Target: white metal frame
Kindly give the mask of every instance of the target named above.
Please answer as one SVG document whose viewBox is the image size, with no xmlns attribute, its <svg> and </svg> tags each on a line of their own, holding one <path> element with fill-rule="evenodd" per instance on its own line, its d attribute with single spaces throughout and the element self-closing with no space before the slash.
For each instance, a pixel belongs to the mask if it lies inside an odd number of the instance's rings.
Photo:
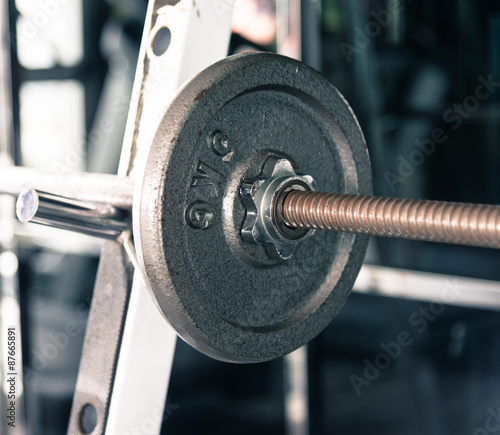
<svg viewBox="0 0 500 435">
<path fill-rule="evenodd" d="M 165 6 L 155 12 L 155 0 L 149 3 L 148 10 L 135 81 L 118 175 L 134 176 L 147 155 L 154 133 L 164 111 L 184 82 L 211 64 L 225 57 L 228 50 L 233 0 L 199 1 L 181 0 L 174 6 Z M 130 433 L 135 428 L 151 434 L 160 433 L 175 347 L 176 334 L 162 316 L 145 287 L 142 277 L 136 270 L 131 293 L 106 429 L 106 435 Z M 166 52 L 159 57 L 154 54 L 151 47 L 157 31 L 163 27 L 168 27 L 171 33 L 171 41 Z M 133 147 L 137 148 L 137 156 L 133 156 Z"/>
</svg>

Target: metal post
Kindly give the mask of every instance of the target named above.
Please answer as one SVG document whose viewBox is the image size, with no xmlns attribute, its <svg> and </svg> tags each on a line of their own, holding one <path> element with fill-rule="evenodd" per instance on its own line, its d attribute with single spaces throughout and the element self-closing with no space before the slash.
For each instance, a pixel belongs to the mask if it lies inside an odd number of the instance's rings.
<svg viewBox="0 0 500 435">
<path fill-rule="evenodd" d="M 117 240 L 125 231 L 131 231 L 130 215 L 107 204 L 92 203 L 79 201 L 40 191 L 30 189 L 23 192 L 18 198 L 16 208 L 17 216 L 21 222 L 32 222 L 72 231 L 95 237 L 113 240 Z"/>
<path fill-rule="evenodd" d="M 92 433 L 116 434 L 138 432 L 159 433 L 164 419 L 164 409 L 176 339 L 176 335 L 155 306 L 139 274 L 134 277 L 130 291 L 126 288 L 129 274 L 123 266 L 121 252 L 112 241 L 105 243 L 95 288 L 68 433 L 82 434 L 81 417 L 85 416 L 89 400 L 98 407 L 97 425 Z M 134 176 L 149 148 L 159 117 L 184 81 L 226 55 L 230 36 L 230 23 L 233 0 L 225 0 L 210 2 L 193 2 L 189 0 L 181 0 L 174 4 L 157 1 L 149 2 L 124 142 L 118 174 L 123 177 Z M 101 323 L 109 321 L 109 313 L 113 312 L 116 302 L 108 297 L 112 288 L 113 295 L 119 289 L 122 312 L 112 322 L 113 330 L 102 330 Z M 97 372 L 100 363 L 96 358 L 96 351 L 106 362 L 107 371 L 104 378 Z M 166 30 L 171 34 L 170 42 L 156 41 L 157 35 L 165 34 Z M 156 51 L 156 42 L 164 43 L 164 51 Z M 117 275 L 119 282 L 112 282 L 118 270 L 124 272 Z"/>
</svg>

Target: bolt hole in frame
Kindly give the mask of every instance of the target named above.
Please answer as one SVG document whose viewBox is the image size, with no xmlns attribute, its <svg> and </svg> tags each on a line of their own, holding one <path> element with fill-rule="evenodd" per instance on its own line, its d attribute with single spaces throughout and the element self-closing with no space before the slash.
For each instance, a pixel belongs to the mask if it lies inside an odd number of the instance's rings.
<svg viewBox="0 0 500 435">
<path fill-rule="evenodd" d="M 376 274 L 381 271 L 378 268 L 378 272 L 371 275 L 369 274 L 364 276 L 367 278 L 364 282 L 364 285 L 360 285 L 360 288 L 363 288 L 368 291 L 373 290 L 374 285 L 373 282 L 379 279 L 383 279 L 384 283 L 388 281 L 393 283 L 397 281 L 399 283 L 392 286 L 394 292 L 397 294 L 398 291 L 401 292 L 401 289 L 410 288 L 410 285 L 403 280 L 400 275 L 399 277 L 394 275 L 390 276 L 390 270 L 385 278 L 380 274 Z M 470 426 L 472 432 L 477 428 L 478 433 L 487 433 L 483 431 L 487 430 L 480 427 L 480 423 L 484 423 L 484 420 L 488 417 L 489 413 L 486 407 L 482 410 L 486 412 L 482 422 L 480 419 L 481 415 L 481 410 L 476 408 L 475 407 L 474 414 L 477 418 L 478 424 L 477 426 Z M 462 334 L 458 337 L 455 337 L 456 334 L 452 334 L 453 341 L 450 342 L 454 349 L 459 349 L 461 345 L 463 347 L 467 345 L 467 341 L 464 341 L 464 334 Z M 420 282 L 419 287 L 428 288 L 432 287 L 431 284 L 432 282 L 437 283 L 437 276 L 434 280 L 432 276 L 424 276 Z M 423 371 L 423 377 L 428 383 L 430 378 L 432 382 L 432 371 L 430 375 L 428 369 Z M 427 320 L 429 326 L 428 331 L 431 331 L 433 325 L 436 325 L 436 321 L 437 323 L 441 317 L 436 317 L 436 319 L 431 322 L 430 320 Z M 370 390 L 366 390 L 367 391 L 371 391 L 378 388 L 378 381 L 383 382 L 383 378 L 380 379 L 375 382 L 374 381 L 372 386 L 370 386 Z M 353 54 L 353 61 L 355 64 L 358 60 L 356 56 L 361 55 L 360 58 L 362 58 L 363 54 L 363 49 L 361 52 Z M 390 30 L 393 32 L 391 38 L 397 39 L 398 34 L 396 29 L 391 26 Z M 435 285 L 435 287 L 439 292 L 439 287 L 446 288 L 446 280 L 443 280 L 439 285 Z M 474 289 L 478 289 L 478 284 L 470 283 L 464 287 L 467 288 Z M 483 306 L 487 306 L 491 304 L 494 304 L 494 298 L 491 300 L 485 299 L 485 302 L 483 302 Z M 427 433 L 432 433 L 432 431 L 437 434 L 438 429 L 431 427 Z M 378 39 L 374 39 L 371 43 L 372 47 L 377 43 Z M 491 294 L 492 292 L 485 288 L 483 292 Z M 461 355 L 464 353 L 459 351 L 455 351 L 454 350 L 455 354 Z M 408 184 L 414 184 L 411 178 L 408 180 Z M 430 299 L 434 298 L 433 294 L 429 292 L 429 297 Z M 367 397 L 364 389 L 361 397 Z M 494 31 L 495 24 L 491 22 L 491 27 Z M 465 330 L 470 330 L 466 322 Z M 444 424 L 438 421 L 433 425 Z M 422 320 L 422 317 L 418 317 L 417 320 L 420 321 Z M 355 101 L 355 97 L 354 99 L 349 98 L 351 102 Z M 488 322 L 492 322 L 491 318 L 488 318 Z M 476 391 L 472 391 L 473 394 L 478 392 Z M 396 185 L 402 187 L 400 183 Z M 413 297 L 416 297 L 416 294 L 413 294 Z M 456 431 L 455 433 L 460 433 L 460 431 Z M 457 93 L 458 98 L 461 96 Z M 338 42 L 346 42 L 341 40 Z M 356 47 L 358 51 L 359 51 L 359 47 Z M 405 309 L 400 307 L 397 309 Z M 331 408 L 335 408 L 334 404 Z M 355 432 L 351 430 L 351 433 L 355 433 Z M 393 20 L 396 21 L 396 16 Z M 465 125 L 465 130 L 468 127 Z M 419 290 L 423 290 L 420 288 L 416 289 Z M 413 312 L 408 313 L 413 315 Z M 393 171 L 396 175 L 398 173 Z M 432 312 L 431 314 L 433 317 L 434 315 Z M 362 111 L 358 112 L 362 114 Z M 397 171 L 397 165 L 395 170 Z M 425 281 L 427 277 L 428 281 Z M 463 10 L 461 13 L 464 14 Z M 405 158 L 404 154 L 402 157 Z M 446 6 L 444 4 L 443 8 Z M 368 52 L 370 50 L 368 47 Z M 409 172 L 408 170 L 405 174 Z M 437 152 L 439 153 L 439 149 Z M 438 158 L 441 156 L 437 156 Z M 417 307 L 418 309 L 421 307 Z M 465 328 L 461 328 L 462 330 Z M 425 392 L 421 394 L 425 394 Z M 427 424 L 431 424 L 430 422 Z M 418 174 L 414 175 L 417 176 Z M 494 285 L 493 288 L 494 291 Z"/>
<path fill-rule="evenodd" d="M 87 404 L 83 406 L 80 412 L 80 423 L 81 431 L 85 434 L 91 434 L 95 428 L 97 424 L 97 412 L 95 408 L 92 404 Z"/>
<path fill-rule="evenodd" d="M 166 53 L 170 44 L 171 38 L 171 30 L 167 27 L 160 27 L 157 31 L 153 38 L 152 47 L 153 53 L 157 56 L 161 56 Z"/>
</svg>

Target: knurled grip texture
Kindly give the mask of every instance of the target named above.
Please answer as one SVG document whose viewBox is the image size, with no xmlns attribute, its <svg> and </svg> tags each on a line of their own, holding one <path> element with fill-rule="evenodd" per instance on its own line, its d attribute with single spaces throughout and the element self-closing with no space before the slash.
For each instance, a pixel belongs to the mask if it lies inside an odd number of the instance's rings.
<svg viewBox="0 0 500 435">
<path fill-rule="evenodd" d="M 104 242 L 88 320 L 68 430 L 69 435 L 79 435 L 87 433 L 81 428 L 81 413 L 85 406 L 89 404 L 93 406 L 97 412 L 97 424 L 91 434 L 96 435 L 104 434 L 105 430 L 116 370 L 132 282 L 133 270 L 123 248 L 118 242 Z"/>
</svg>

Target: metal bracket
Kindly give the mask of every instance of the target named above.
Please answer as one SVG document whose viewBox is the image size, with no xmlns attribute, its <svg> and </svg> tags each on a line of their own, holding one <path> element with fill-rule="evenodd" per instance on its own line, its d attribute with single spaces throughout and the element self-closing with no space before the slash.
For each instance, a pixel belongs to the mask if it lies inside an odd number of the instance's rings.
<svg viewBox="0 0 500 435">
<path fill-rule="evenodd" d="M 132 280 L 132 269 L 127 263 L 123 248 L 115 242 L 106 242 L 103 249 L 89 318 L 68 432 L 70 434 L 107 434 L 124 433 L 147 424 L 148 433 L 160 433 L 162 419 L 152 418 L 153 410 L 164 407 L 174 352 L 176 336 L 151 300 L 140 275 L 136 275 Z M 187 0 L 162 0 L 149 3 L 118 175 L 133 176 L 139 160 L 147 155 L 152 137 L 162 113 L 182 83 L 207 66 L 226 56 L 230 37 L 230 23 L 233 0 L 198 2 Z M 170 41 L 161 41 L 167 51 L 160 53 L 152 48 L 160 30 L 164 34 L 170 32 Z M 86 425 L 90 404 L 97 412 L 97 424 L 92 428 Z"/>
</svg>

